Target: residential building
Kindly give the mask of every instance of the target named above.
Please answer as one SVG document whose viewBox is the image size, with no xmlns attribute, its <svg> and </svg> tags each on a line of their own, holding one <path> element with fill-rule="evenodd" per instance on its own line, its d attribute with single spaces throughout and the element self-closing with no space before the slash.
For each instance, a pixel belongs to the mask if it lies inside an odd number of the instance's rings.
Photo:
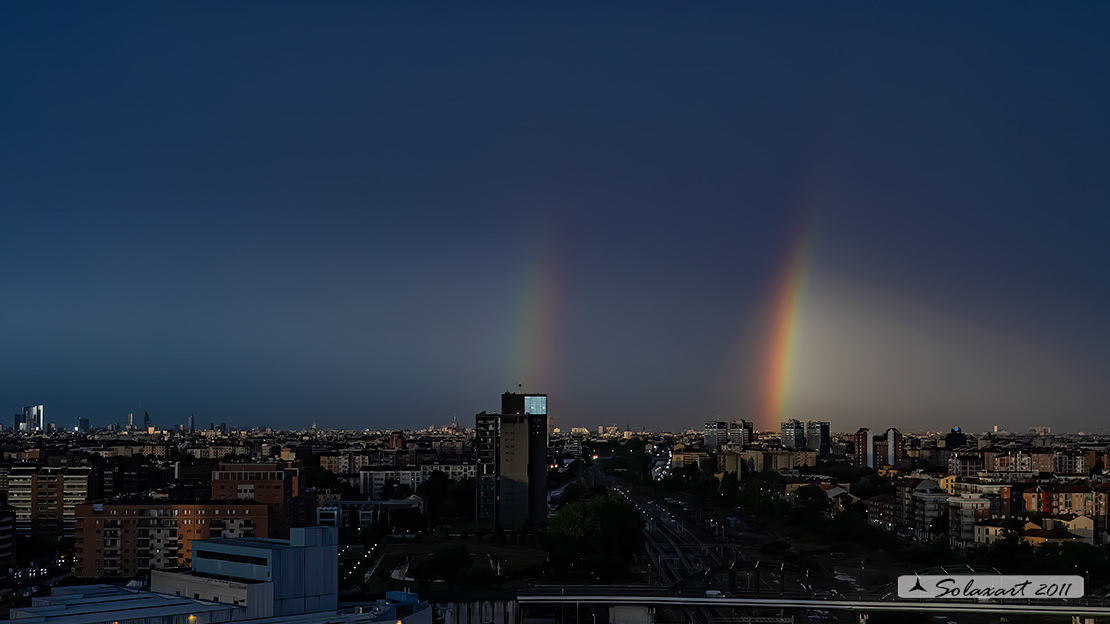
<svg viewBox="0 0 1110 624">
<path fill-rule="evenodd" d="M 0 503 L 0 569 L 12 567 L 16 566 L 16 511 L 9 505 Z"/>
<path fill-rule="evenodd" d="M 454 481 L 466 481 L 464 480 L 475 478 L 477 473 L 477 465 L 472 462 L 434 462 L 421 464 L 420 471 L 421 475 L 420 480 L 421 483 L 428 480 L 434 472 L 443 472 L 449 480 Z"/>
<path fill-rule="evenodd" d="M 76 506 L 100 495 L 101 481 L 99 472 L 89 467 L 54 467 L 16 466 L 10 470 L 8 477 L 8 502 L 15 509 L 17 528 L 20 534 L 47 537 L 73 537 L 76 520 Z"/>
<path fill-rule="evenodd" d="M 864 467 L 875 468 L 874 443 L 874 437 L 872 431 L 867 428 L 860 428 L 856 433 L 849 436 L 853 444 L 854 453 L 853 460 L 854 465 L 858 467 Z"/>
<path fill-rule="evenodd" d="M 221 463 L 218 469 L 213 471 L 211 479 L 211 496 L 213 500 L 238 500 L 264 503 L 269 506 L 269 533 L 271 537 L 280 538 L 288 537 L 290 528 L 312 526 L 315 516 L 315 502 L 313 497 L 300 495 L 297 469 L 290 469 L 279 463 Z"/>
<path fill-rule="evenodd" d="M 159 501 L 87 503 L 78 506 L 75 539 L 76 562 L 74 574 L 79 577 L 107 577 L 130 578 L 147 570 L 190 566 L 192 557 L 192 541 L 225 537 L 268 537 L 269 506 L 264 503 L 234 500 L 205 502 L 181 503 Z"/>
<path fill-rule="evenodd" d="M 1012 521 L 1010 518 L 991 518 L 981 521 L 975 525 L 975 546 L 984 546 L 989 545 L 1005 537 L 1008 531 L 1008 527 Z M 1029 530 L 1041 528 L 1031 521 L 1017 521 L 1020 525 L 1019 533 L 1023 533 Z"/>
<path fill-rule="evenodd" d="M 396 468 L 388 466 L 368 466 L 361 469 L 359 473 L 359 481 L 360 493 L 376 499 L 381 498 L 393 488 L 393 492 L 397 494 L 408 495 L 415 493 L 417 488 L 422 482 L 422 472 L 418 469 Z"/>
<path fill-rule="evenodd" d="M 982 522 L 990 518 L 990 501 L 980 496 L 966 495 L 968 496 L 953 496 L 948 499 L 949 523 L 949 543 L 952 548 L 961 549 L 966 549 L 975 547 L 977 543 L 977 526 Z"/>
<path fill-rule="evenodd" d="M 547 395 L 505 393 L 502 398 L 502 414 L 476 414 L 477 495 L 476 500 L 478 523 L 493 528 L 518 528 L 546 520 L 546 485 L 548 445 L 547 430 Z"/>
</svg>

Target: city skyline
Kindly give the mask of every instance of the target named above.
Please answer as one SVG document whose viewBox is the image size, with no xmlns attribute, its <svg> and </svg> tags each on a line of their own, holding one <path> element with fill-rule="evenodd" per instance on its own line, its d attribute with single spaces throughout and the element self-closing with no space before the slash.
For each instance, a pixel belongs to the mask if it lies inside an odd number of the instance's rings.
<svg viewBox="0 0 1110 624">
<path fill-rule="evenodd" d="M 1102 32 L 1110 7 L 1091 4 L 1058 11 L 1032 6 L 913 7 L 641 7 L 634 13 L 603 5 L 573 16 L 540 7 L 421 8 L 353 5 L 322 7 L 70 7 L 64 12 L 15 3 L 0 8 L 0 74 L 19 96 L 0 102 L 0 224 L 13 250 L 1 261 L 0 282 L 14 302 L 0 309 L 1 403 L 48 406 L 47 420 L 70 429 L 85 417 L 96 427 L 150 410 L 155 423 L 211 422 L 284 428 L 404 428 L 492 411 L 490 389 L 547 392 L 559 427 L 619 422 L 655 429 L 745 418 L 767 431 L 790 419 L 897 428 L 1095 430 L 1110 412 L 1110 327 L 1105 322 L 1110 256 L 1105 240 L 1110 96 L 1110 43 Z"/>
</svg>

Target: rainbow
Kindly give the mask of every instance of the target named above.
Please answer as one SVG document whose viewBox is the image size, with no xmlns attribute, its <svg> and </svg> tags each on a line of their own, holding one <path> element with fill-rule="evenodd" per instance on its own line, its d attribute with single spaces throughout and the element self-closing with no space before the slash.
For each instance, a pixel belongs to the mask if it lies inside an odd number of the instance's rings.
<svg viewBox="0 0 1110 624">
<path fill-rule="evenodd" d="M 808 264 L 810 253 L 808 228 L 802 228 L 800 234 L 790 249 L 784 269 L 777 280 L 772 303 L 770 329 L 765 355 L 766 361 L 765 376 L 761 385 L 762 401 L 760 420 L 763 426 L 777 429 L 777 424 L 786 418 L 790 391 L 791 373 L 797 353 L 805 290 L 809 274 Z"/>
<path fill-rule="evenodd" d="M 514 391 L 520 383 L 526 391 L 547 392 L 554 382 L 555 368 L 557 357 L 557 317 L 562 272 L 555 252 L 556 246 L 550 240 L 545 244 L 534 247 L 534 257 L 522 264 L 524 268 L 513 316 L 516 320 L 515 336 L 512 342 L 507 381 L 511 382 L 510 386 Z"/>
</svg>

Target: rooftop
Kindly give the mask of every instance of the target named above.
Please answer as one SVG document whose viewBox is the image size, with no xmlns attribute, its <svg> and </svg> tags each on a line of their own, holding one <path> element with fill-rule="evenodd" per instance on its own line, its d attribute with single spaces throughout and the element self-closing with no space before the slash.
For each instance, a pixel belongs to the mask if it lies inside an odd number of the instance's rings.
<svg viewBox="0 0 1110 624">
<path fill-rule="evenodd" d="M 231 611 L 237 608 L 232 605 L 136 590 L 112 585 L 85 585 L 54 588 L 51 596 L 35 597 L 31 607 L 12 608 L 10 616 L 26 624 L 51 621 L 61 618 L 68 624 L 92 624 L 105 621 L 132 620 L 209 612 Z"/>
</svg>

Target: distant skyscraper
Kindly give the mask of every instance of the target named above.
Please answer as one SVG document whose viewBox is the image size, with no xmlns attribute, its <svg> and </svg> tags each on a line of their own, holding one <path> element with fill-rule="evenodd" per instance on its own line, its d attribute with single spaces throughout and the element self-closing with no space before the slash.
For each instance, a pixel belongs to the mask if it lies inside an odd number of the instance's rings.
<svg viewBox="0 0 1110 624">
<path fill-rule="evenodd" d="M 743 446 L 749 446 L 754 440 L 754 426 L 752 422 L 741 419 L 731 424 L 728 433 L 728 442 L 735 444 L 739 444 Z"/>
<path fill-rule="evenodd" d="M 789 449 L 800 449 L 805 447 L 806 440 L 804 427 L 802 423 L 796 419 L 792 419 L 781 424 L 781 443 L 784 448 Z"/>
<path fill-rule="evenodd" d="M 152 420 L 148 412 L 144 411 L 143 426 L 143 430 L 146 431 L 152 426 Z"/>
<path fill-rule="evenodd" d="M 188 420 L 187 431 L 191 432 L 195 431 L 195 419 L 194 415 L 190 414 Z"/>
<path fill-rule="evenodd" d="M 726 421 L 709 421 L 704 424 L 703 438 L 704 446 L 708 449 L 714 449 L 728 441 L 729 425 Z"/>
<path fill-rule="evenodd" d="M 25 431 L 46 431 L 46 423 L 44 417 L 44 405 L 37 405 L 35 406 L 28 406 L 23 408 L 23 424 L 19 429 Z"/>
<path fill-rule="evenodd" d="M 806 424 L 806 446 L 811 450 L 815 451 L 820 455 L 828 455 L 830 451 L 831 440 L 829 423 L 824 421 L 808 421 Z"/>
<path fill-rule="evenodd" d="M 90 420 L 87 418 L 79 418 L 78 430 L 81 432 L 88 432 L 90 429 Z"/>
<path fill-rule="evenodd" d="M 505 393 L 502 397 L 502 414 L 481 413 L 476 416 L 477 494 L 477 519 L 480 524 L 497 528 L 517 528 L 544 521 L 546 517 L 547 433 L 547 394 L 534 394 Z"/>
</svg>

